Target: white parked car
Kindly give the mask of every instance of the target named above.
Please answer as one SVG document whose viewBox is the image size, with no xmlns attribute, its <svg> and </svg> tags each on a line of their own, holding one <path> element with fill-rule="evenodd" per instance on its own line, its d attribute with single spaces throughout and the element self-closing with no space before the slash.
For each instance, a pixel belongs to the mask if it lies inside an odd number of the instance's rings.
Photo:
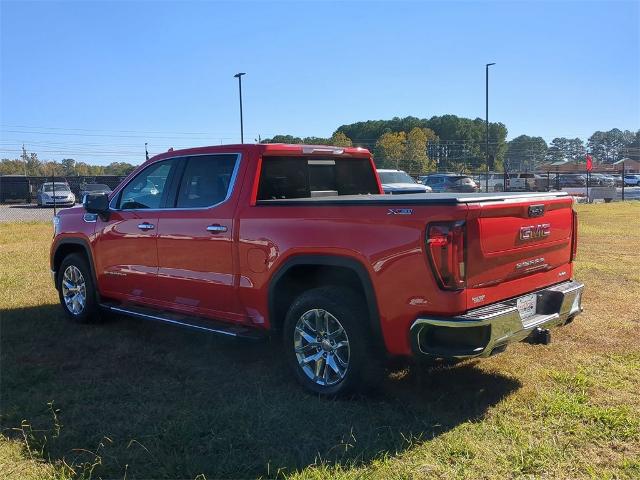
<svg viewBox="0 0 640 480">
<path fill-rule="evenodd" d="M 626 186 L 639 186 L 640 184 L 640 174 L 626 174 L 624 177 L 624 182 Z"/>
<path fill-rule="evenodd" d="M 383 189 L 385 194 L 400 194 L 423 193 L 428 193 L 432 192 L 431 187 L 419 183 L 404 171 L 393 169 L 378 169 L 377 171 L 381 181 Z"/>
<path fill-rule="evenodd" d="M 65 182 L 45 182 L 37 192 L 37 203 L 39 207 L 50 206 L 56 205 L 57 206 L 73 206 L 76 201 L 75 195 L 71 191 L 69 185 Z"/>
</svg>

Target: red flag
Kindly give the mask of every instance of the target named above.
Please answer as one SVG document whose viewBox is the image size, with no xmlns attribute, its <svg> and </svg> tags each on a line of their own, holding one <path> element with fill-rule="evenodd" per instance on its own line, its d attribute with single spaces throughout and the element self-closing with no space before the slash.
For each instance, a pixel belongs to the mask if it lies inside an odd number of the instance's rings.
<svg viewBox="0 0 640 480">
<path fill-rule="evenodd" d="M 593 167 L 592 159 L 591 155 L 587 154 L 586 157 L 586 170 L 589 172 L 591 172 Z"/>
</svg>

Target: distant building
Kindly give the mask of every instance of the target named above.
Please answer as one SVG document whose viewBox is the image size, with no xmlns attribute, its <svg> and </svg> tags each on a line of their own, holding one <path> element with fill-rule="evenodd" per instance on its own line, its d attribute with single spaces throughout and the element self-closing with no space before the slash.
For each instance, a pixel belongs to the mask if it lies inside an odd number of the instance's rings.
<svg viewBox="0 0 640 480">
<path fill-rule="evenodd" d="M 640 173 L 640 161 L 628 158 L 624 158 L 614 163 L 613 164 L 617 170 L 621 170 L 624 164 L 625 173 Z"/>
<path fill-rule="evenodd" d="M 578 173 L 584 173 L 586 170 L 586 165 L 585 161 L 568 160 L 566 161 L 559 161 L 543 164 L 538 167 L 538 171 L 545 172 Z M 597 163 L 594 159 L 593 170 L 597 172 L 613 172 L 621 169 L 621 166 L 617 166 L 614 164 L 605 164 Z"/>
</svg>

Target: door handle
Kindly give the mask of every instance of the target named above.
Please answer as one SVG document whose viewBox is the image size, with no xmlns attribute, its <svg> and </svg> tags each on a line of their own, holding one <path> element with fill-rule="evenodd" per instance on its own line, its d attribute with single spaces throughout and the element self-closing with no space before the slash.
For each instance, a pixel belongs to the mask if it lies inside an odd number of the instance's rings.
<svg viewBox="0 0 640 480">
<path fill-rule="evenodd" d="M 145 223 L 138 224 L 138 228 L 142 230 L 151 230 L 155 228 L 155 226 L 154 225 L 147 222 L 143 222 Z"/>
<path fill-rule="evenodd" d="M 206 230 L 212 233 L 222 233 L 227 231 L 228 230 L 226 226 L 215 224 L 216 225 L 211 225 L 207 227 L 206 226 Z"/>
</svg>

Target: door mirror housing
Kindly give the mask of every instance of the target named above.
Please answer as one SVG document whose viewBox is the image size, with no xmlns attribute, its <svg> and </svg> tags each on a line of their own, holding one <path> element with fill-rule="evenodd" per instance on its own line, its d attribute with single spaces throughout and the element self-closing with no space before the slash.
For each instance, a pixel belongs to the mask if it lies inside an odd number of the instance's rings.
<svg viewBox="0 0 640 480">
<path fill-rule="evenodd" d="M 83 201 L 83 205 L 85 209 L 88 213 L 98 214 L 103 218 L 108 219 L 109 215 L 109 201 L 108 194 L 104 193 L 100 193 L 94 194 L 89 193 L 84 195 Z"/>
</svg>

